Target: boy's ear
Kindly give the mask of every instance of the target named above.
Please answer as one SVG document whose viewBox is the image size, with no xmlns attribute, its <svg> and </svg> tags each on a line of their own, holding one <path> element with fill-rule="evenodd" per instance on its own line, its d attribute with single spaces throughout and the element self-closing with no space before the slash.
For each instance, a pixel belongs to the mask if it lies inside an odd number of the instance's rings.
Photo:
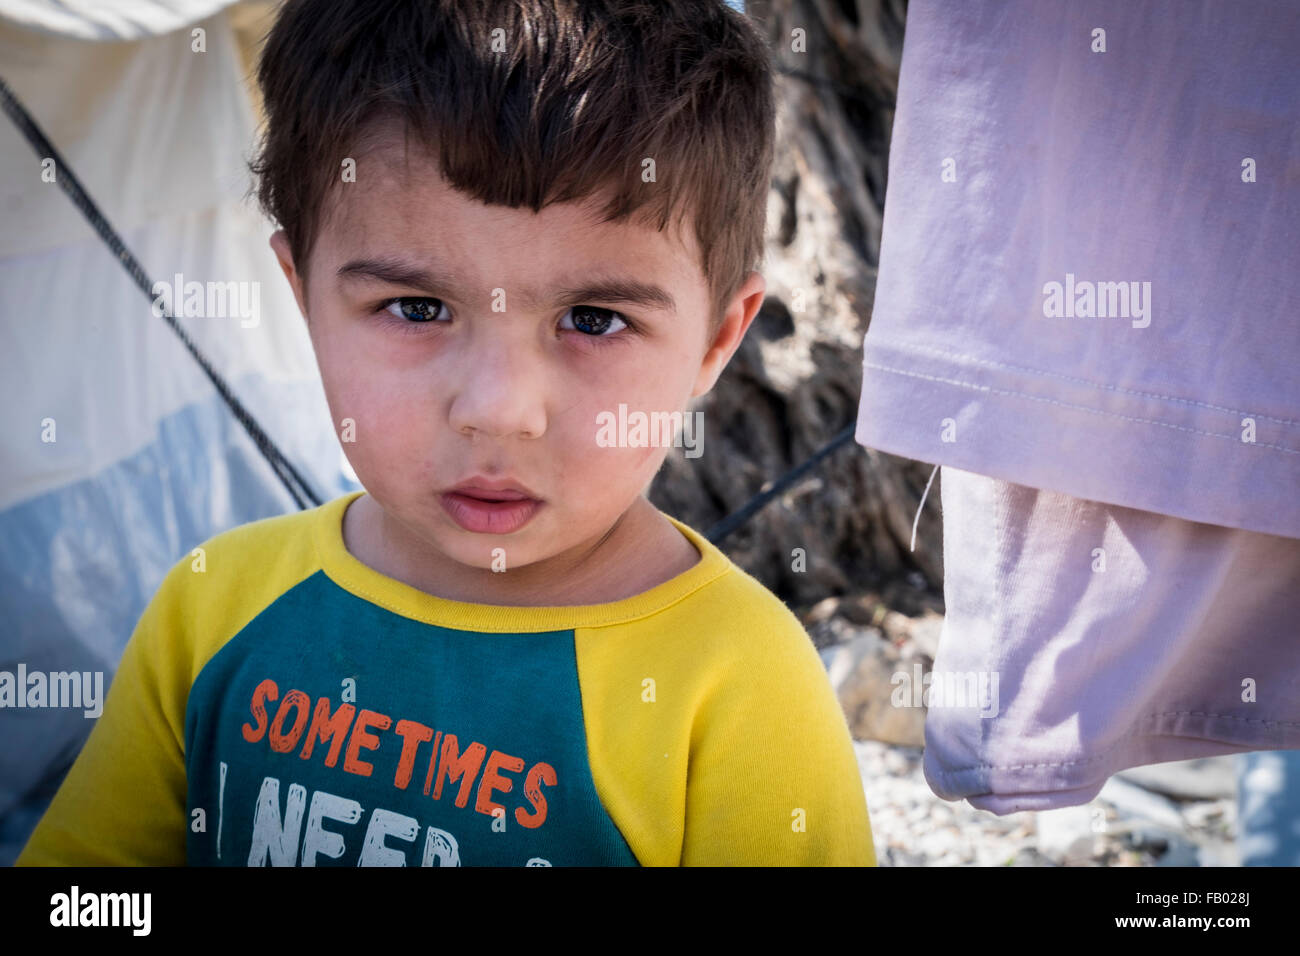
<svg viewBox="0 0 1300 956">
<path fill-rule="evenodd" d="M 706 393 L 710 390 L 740 344 L 758 312 L 765 297 L 766 283 L 759 272 L 751 272 L 733 297 L 706 353 L 691 397 L 697 397 Z"/>
<path fill-rule="evenodd" d="M 301 314 L 307 320 L 307 311 L 305 303 L 305 293 L 300 276 L 295 267 L 289 245 L 286 232 L 281 229 L 274 232 L 270 239 L 270 244 L 291 286 Z"/>
</svg>

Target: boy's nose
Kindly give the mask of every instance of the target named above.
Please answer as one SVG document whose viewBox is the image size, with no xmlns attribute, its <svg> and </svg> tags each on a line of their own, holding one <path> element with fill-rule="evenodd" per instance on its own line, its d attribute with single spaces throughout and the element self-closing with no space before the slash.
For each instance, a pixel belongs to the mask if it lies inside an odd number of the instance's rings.
<svg viewBox="0 0 1300 956">
<path fill-rule="evenodd" d="M 539 356 L 530 352 L 526 345 L 508 342 L 503 335 L 494 341 L 482 341 L 457 360 L 459 369 L 449 411 L 449 424 L 458 433 L 470 435 L 475 432 L 497 438 L 539 438 L 546 430 L 545 373 Z"/>
</svg>

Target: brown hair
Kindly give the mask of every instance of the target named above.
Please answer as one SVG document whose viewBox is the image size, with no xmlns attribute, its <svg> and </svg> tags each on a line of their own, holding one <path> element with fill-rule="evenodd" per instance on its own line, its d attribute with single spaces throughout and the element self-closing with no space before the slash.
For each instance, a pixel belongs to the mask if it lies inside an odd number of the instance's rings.
<svg viewBox="0 0 1300 956">
<path fill-rule="evenodd" d="M 259 153 L 251 164 L 262 209 L 284 229 L 298 270 L 303 273 L 320 228 L 325 199 L 340 178 L 341 162 L 382 118 L 395 120 L 439 161 L 442 176 L 451 186 L 485 203 L 539 210 L 550 203 L 581 200 L 608 188 L 613 195 L 602 211 L 606 222 L 637 215 L 661 229 L 689 212 L 712 297 L 711 335 L 747 274 L 761 264 L 775 125 L 770 54 L 765 39 L 747 17 L 718 0 L 285 0 L 263 48 L 257 72 L 267 119 Z M 642 182 L 642 160 L 655 160 L 656 182 Z"/>
</svg>

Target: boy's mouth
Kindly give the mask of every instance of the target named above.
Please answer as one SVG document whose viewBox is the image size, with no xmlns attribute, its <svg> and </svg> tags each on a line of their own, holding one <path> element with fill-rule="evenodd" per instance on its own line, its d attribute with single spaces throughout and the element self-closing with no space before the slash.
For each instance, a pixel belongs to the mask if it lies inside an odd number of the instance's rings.
<svg viewBox="0 0 1300 956">
<path fill-rule="evenodd" d="M 544 503 L 516 483 L 473 480 L 461 484 L 440 495 L 440 502 L 450 517 L 465 530 L 477 533 L 500 534 L 513 533 L 526 525 Z"/>
<path fill-rule="evenodd" d="M 531 496 L 515 491 L 488 491 L 464 488 L 453 489 L 453 493 L 455 493 L 485 501 L 507 501 L 528 500 Z"/>
</svg>

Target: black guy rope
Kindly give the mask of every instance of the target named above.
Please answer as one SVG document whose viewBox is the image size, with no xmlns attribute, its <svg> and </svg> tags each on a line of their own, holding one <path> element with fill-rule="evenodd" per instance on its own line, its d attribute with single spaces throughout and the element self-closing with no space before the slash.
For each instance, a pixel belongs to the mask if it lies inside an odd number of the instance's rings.
<svg viewBox="0 0 1300 956">
<path fill-rule="evenodd" d="M 44 134 L 4 80 L 0 77 L 0 103 L 40 158 L 53 158 L 56 165 L 56 181 L 90 223 L 146 296 L 153 302 L 152 284 L 134 256 L 85 191 L 67 163 Z M 302 476 L 234 395 L 224 380 L 216 371 L 168 309 L 162 316 L 201 368 L 291 495 L 300 509 L 321 504 L 321 500 Z"/>
<path fill-rule="evenodd" d="M 849 441 L 855 433 L 855 424 L 849 424 L 801 464 L 791 469 L 737 510 L 710 528 L 704 537 L 715 545 L 743 525 L 768 503 L 837 449 Z"/>
</svg>

